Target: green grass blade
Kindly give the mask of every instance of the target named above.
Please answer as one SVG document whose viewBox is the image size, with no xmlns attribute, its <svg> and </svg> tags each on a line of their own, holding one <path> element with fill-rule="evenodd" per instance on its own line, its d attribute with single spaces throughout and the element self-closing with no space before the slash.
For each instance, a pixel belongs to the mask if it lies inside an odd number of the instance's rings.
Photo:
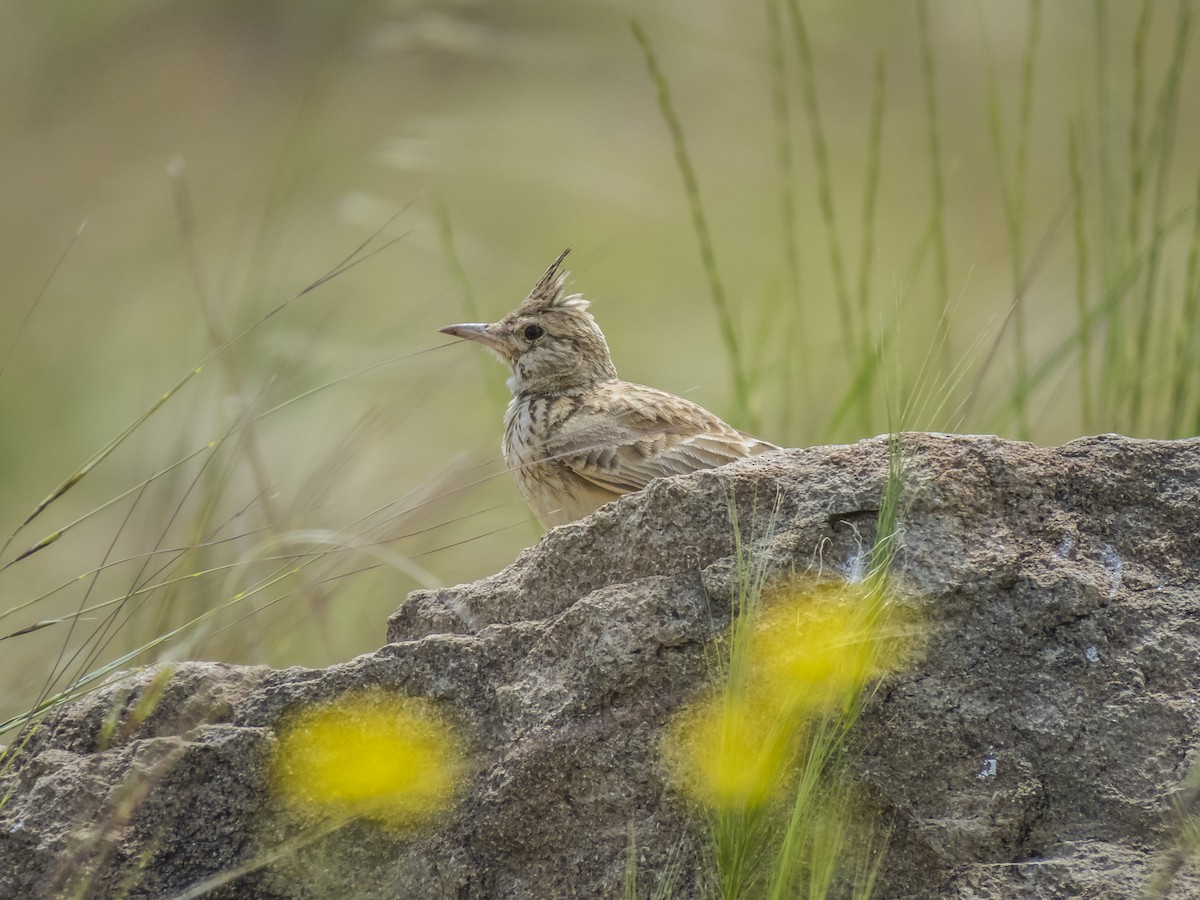
<svg viewBox="0 0 1200 900">
<path fill-rule="evenodd" d="M 458 293 L 466 322 L 484 322 L 470 280 L 457 250 L 449 212 L 444 202 L 438 202 L 435 207 L 438 224 L 439 237 L 448 270 L 458 289 Z M 496 371 L 488 354 L 476 354 L 479 368 L 486 392 L 501 409 L 508 403 L 508 394 L 501 379 L 496 377 Z"/>
<path fill-rule="evenodd" d="M 816 87 L 815 67 L 805 22 L 797 0 L 787 0 L 803 77 L 803 93 L 814 155 L 819 205 L 826 233 L 837 305 L 841 324 L 843 343 L 849 358 L 853 360 L 857 347 L 854 314 L 837 226 L 829 155 Z"/>
<path fill-rule="evenodd" d="M 1143 404 L 1146 396 L 1152 358 L 1150 337 L 1158 306 L 1158 288 L 1162 254 L 1161 223 L 1165 220 L 1170 168 L 1173 154 L 1179 103 L 1182 71 L 1191 34 L 1191 4 L 1186 0 L 1179 0 L 1175 39 L 1170 66 L 1159 95 L 1153 141 L 1157 146 L 1158 153 L 1151 223 L 1155 230 L 1155 237 L 1150 242 L 1142 300 L 1140 306 L 1135 338 L 1133 380 L 1129 405 L 1129 423 L 1136 432 L 1145 426 Z"/>
<path fill-rule="evenodd" d="M 368 253 L 365 248 L 393 221 L 389 220 L 383 227 L 361 244 L 337 265 L 297 293 L 280 303 L 212 350 L 195 366 L 179 379 L 176 383 L 82 465 L 70 474 L 33 509 L 0 548 L 0 556 L 4 553 L 18 534 L 52 504 L 68 492 L 102 462 L 204 369 L 209 362 L 296 301 L 338 276 L 396 243 L 400 238 L 393 238 Z"/>
<path fill-rule="evenodd" d="M 1075 241 L 1076 277 L 1076 305 L 1078 320 L 1081 324 L 1089 320 L 1088 300 L 1089 290 L 1089 246 L 1082 166 L 1079 145 L 1079 128 L 1073 123 L 1069 126 L 1068 141 L 1068 163 L 1074 200 L 1073 230 Z M 1091 431 L 1094 426 L 1094 411 L 1092 394 L 1091 347 L 1091 328 L 1084 328 L 1079 331 L 1079 377 L 1082 418 L 1085 431 Z"/>
<path fill-rule="evenodd" d="M 50 285 L 74 247 L 87 224 L 86 219 L 77 228 L 42 284 L 37 294 L 14 331 L 8 349 L 0 363 L 0 377 L 1 379 L 30 321 L 43 300 Z"/>
<path fill-rule="evenodd" d="M 1180 323 L 1176 331 L 1176 341 L 1168 406 L 1167 437 L 1181 437 L 1191 434 L 1200 434 L 1200 392 L 1197 388 L 1196 374 L 1200 369 L 1200 174 L 1198 172 L 1193 210 L 1193 229 L 1188 252 Z M 1192 394 L 1197 408 L 1189 413 L 1189 404 L 1193 399 Z"/>
<path fill-rule="evenodd" d="M 791 315 L 788 320 L 786 345 L 790 348 L 799 348 L 806 314 L 800 272 L 800 243 L 797 224 L 795 189 L 794 152 L 788 97 L 782 21 L 778 0 L 765 0 L 767 17 L 771 83 L 772 111 L 777 137 L 776 155 L 779 178 L 779 197 L 784 256 L 791 293 Z M 781 433 L 785 442 L 791 432 L 794 384 L 797 380 L 804 395 L 806 409 L 810 406 L 810 378 L 808 356 L 801 347 L 799 351 L 782 353 Z M 793 376 L 793 364 L 797 372 Z"/>
<path fill-rule="evenodd" d="M 1149 0 L 1143 0 L 1137 23 L 1133 45 L 1133 82 L 1131 102 L 1131 119 L 1129 133 L 1129 185 L 1128 238 L 1130 247 L 1136 247 L 1140 239 L 1140 219 L 1145 181 L 1144 138 L 1144 128 L 1146 77 L 1146 47 L 1154 3 Z"/>
<path fill-rule="evenodd" d="M 715 253 L 701 199 L 698 179 L 687 150 L 682 125 L 672 103 L 668 82 L 659 64 L 648 35 L 635 18 L 630 22 L 632 31 L 643 52 L 647 69 L 656 87 L 660 111 L 671 135 L 677 165 L 683 180 L 702 261 L 707 277 L 713 304 L 717 314 L 719 330 L 730 364 L 735 396 L 736 418 L 753 430 L 757 428 L 757 420 L 752 410 L 750 399 L 750 385 L 737 331 L 732 314 L 717 268 Z"/>
<path fill-rule="evenodd" d="M 921 45 L 921 62 L 926 106 L 930 155 L 932 201 L 931 236 L 935 257 L 935 286 L 938 309 L 938 329 L 935 339 L 935 345 L 944 365 L 948 365 L 951 355 L 948 273 L 948 248 L 945 230 L 945 213 L 946 203 L 944 174 L 945 170 L 942 157 L 936 85 L 935 64 L 927 0 L 920 0 L 917 5 L 918 27 Z"/>
</svg>

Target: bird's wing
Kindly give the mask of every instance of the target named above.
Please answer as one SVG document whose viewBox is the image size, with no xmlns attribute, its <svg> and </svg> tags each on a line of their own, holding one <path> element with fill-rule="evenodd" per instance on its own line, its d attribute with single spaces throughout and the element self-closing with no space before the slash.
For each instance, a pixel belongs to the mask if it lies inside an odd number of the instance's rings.
<svg viewBox="0 0 1200 900">
<path fill-rule="evenodd" d="M 567 466 L 573 473 L 605 490 L 622 494 L 642 489 L 653 479 L 711 468 L 775 448 L 771 444 L 734 429 L 703 408 L 687 400 L 648 387 L 621 382 L 613 382 L 603 386 L 566 421 L 555 440 L 545 448 L 549 456 Z"/>
</svg>

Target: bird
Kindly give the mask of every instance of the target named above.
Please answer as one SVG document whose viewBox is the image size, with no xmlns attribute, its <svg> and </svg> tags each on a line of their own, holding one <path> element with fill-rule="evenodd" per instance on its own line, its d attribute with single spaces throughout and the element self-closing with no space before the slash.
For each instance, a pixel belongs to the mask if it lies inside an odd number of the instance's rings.
<svg viewBox="0 0 1200 900">
<path fill-rule="evenodd" d="M 502 452 L 522 495 L 542 525 L 548 528 L 576 521 L 622 495 L 643 489 L 654 479 L 711 468 L 778 448 L 773 444 L 736 429 L 696 403 L 655 388 L 620 380 L 605 338 L 582 295 L 564 292 L 568 273 L 560 269 L 570 247 L 555 260 L 516 309 L 495 323 L 459 323 L 439 329 L 441 333 L 479 343 L 493 352 L 512 370 L 507 382 L 512 395 L 504 416 Z"/>
</svg>

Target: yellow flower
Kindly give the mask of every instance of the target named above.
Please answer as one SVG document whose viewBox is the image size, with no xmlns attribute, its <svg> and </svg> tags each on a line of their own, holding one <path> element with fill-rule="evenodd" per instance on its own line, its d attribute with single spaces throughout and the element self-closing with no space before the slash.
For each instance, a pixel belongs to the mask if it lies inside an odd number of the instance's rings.
<svg viewBox="0 0 1200 900">
<path fill-rule="evenodd" d="M 392 825 L 407 825 L 448 807 L 462 766 L 462 750 L 450 727 L 437 717 L 430 704 L 421 700 L 376 692 L 356 692 L 297 714 L 282 731 L 274 759 L 275 786 L 292 805 L 308 811 L 349 818 L 362 816 Z"/>
<path fill-rule="evenodd" d="M 668 740 L 668 758 L 682 787 L 712 808 L 744 808 L 758 806 L 782 785 L 788 755 L 787 734 L 778 727 L 780 723 L 769 711 L 753 706 L 744 698 L 728 693 L 722 693 L 680 715 Z"/>
<path fill-rule="evenodd" d="M 865 684 L 898 667 L 904 648 L 890 608 L 880 596 L 862 585 L 836 583 L 811 586 L 801 593 L 777 601 L 763 614 L 750 647 L 750 660 L 764 696 L 785 710 L 799 712 L 844 707 L 858 697 Z"/>
</svg>

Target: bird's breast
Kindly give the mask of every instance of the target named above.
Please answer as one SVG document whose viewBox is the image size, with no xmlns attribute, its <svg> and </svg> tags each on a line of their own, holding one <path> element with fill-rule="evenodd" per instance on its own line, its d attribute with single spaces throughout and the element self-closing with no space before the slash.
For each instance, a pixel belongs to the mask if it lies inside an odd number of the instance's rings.
<svg viewBox="0 0 1200 900">
<path fill-rule="evenodd" d="M 503 444 L 503 452 L 510 467 L 523 466 L 546 459 L 550 452 L 549 448 L 562 436 L 572 416 L 580 407 L 579 399 L 570 395 L 525 394 L 513 398 L 506 411 Z"/>
<path fill-rule="evenodd" d="M 502 447 L 505 458 L 511 469 L 528 465 L 536 459 L 536 449 L 545 442 L 544 427 L 548 402 L 545 398 L 538 396 L 516 396 L 510 403 L 505 414 L 505 426 Z"/>
</svg>

